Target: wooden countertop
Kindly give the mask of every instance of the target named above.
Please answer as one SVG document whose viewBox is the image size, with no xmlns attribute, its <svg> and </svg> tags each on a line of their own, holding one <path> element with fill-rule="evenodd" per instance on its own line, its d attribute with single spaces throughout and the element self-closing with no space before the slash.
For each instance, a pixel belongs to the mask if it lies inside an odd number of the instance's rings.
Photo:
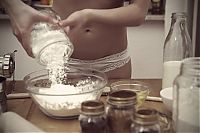
<svg viewBox="0 0 200 133">
<path fill-rule="evenodd" d="M 22 99 L 13 99 L 7 100 L 7 103 L 8 111 L 12 111 L 18 114 L 40 128 L 47 132 L 54 132 L 59 133 L 57 132 L 72 133 L 79 133 L 80 131 L 79 121 L 77 119 L 71 120 L 59 120 L 51 118 L 47 116 L 39 110 L 39 109 L 30 98 L 26 98 Z M 161 87 L 161 80 L 159 79 L 141 79 L 138 81 L 141 81 L 149 84 L 151 89 L 150 92 L 150 96 L 160 96 L 159 94 Z M 171 118 L 171 114 L 166 108 L 162 102 L 146 101 L 145 102 L 142 107 L 149 107 L 157 109 L 158 111 L 163 113 L 167 115 L 167 116 Z M 24 88 L 24 82 L 22 81 L 16 81 L 15 85 L 15 89 L 11 92 L 13 93 L 26 92 Z M 9 90 L 10 84 L 10 83 L 7 84 L 7 89 L 10 94 L 11 91 Z M 108 84 L 108 85 L 113 82 L 117 80 L 110 80 Z M 106 100 L 106 96 L 102 96 L 102 100 Z"/>
</svg>

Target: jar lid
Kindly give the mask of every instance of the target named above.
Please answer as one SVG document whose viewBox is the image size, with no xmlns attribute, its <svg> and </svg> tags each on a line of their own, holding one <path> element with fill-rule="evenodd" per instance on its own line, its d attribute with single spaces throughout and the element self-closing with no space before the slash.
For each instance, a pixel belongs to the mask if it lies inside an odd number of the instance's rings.
<svg viewBox="0 0 200 133">
<path fill-rule="evenodd" d="M 137 96 L 136 92 L 133 91 L 129 89 L 123 89 L 121 90 L 116 90 L 110 93 L 108 97 L 108 100 L 107 100 L 109 104 L 119 106 L 124 106 L 135 105 L 137 102 Z"/>
<path fill-rule="evenodd" d="M 154 124 L 158 122 L 158 112 L 154 109 L 150 109 L 142 108 L 144 109 L 139 109 L 135 114 L 135 122 L 139 124 L 146 125 Z"/>
<path fill-rule="evenodd" d="M 82 102 L 81 107 L 81 113 L 85 115 L 99 115 L 103 114 L 105 110 L 104 109 L 104 103 L 102 101 L 96 100 L 90 100 Z"/>
</svg>

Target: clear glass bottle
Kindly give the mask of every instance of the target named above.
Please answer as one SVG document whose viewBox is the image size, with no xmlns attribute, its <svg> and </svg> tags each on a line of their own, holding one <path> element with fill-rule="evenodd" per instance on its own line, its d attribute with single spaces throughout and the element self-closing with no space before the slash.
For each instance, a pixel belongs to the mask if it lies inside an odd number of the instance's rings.
<svg viewBox="0 0 200 133">
<path fill-rule="evenodd" d="M 108 95 L 106 111 L 108 126 L 109 133 L 129 133 L 130 127 L 132 122 L 133 122 L 135 110 L 135 106 L 137 101 L 136 97 L 136 93 L 129 89 L 120 89 L 122 90 L 117 90 L 113 91 Z"/>
<path fill-rule="evenodd" d="M 43 65 L 47 65 L 48 63 L 70 57 L 72 53 L 74 48 L 72 43 L 71 43 L 69 39 L 62 28 L 57 24 L 52 24 L 43 22 L 39 22 L 34 25 L 31 34 L 31 46 L 33 54 L 38 62 Z M 59 21 L 62 19 L 50 8 L 46 8 L 44 9 L 40 9 L 40 13 L 41 12 L 48 15 L 57 20 Z"/>
<path fill-rule="evenodd" d="M 192 48 L 191 40 L 188 32 L 186 20 L 186 14 L 183 12 L 179 12 L 181 13 L 172 13 L 171 22 L 171 26 L 168 34 L 164 43 L 163 58 L 163 74 L 162 85 L 162 89 L 170 87 L 172 87 L 174 79 L 178 74 L 180 70 L 180 66 L 181 62 L 184 58 L 190 57 L 193 55 Z"/>
<path fill-rule="evenodd" d="M 159 124 L 159 116 L 157 111 L 153 109 L 139 109 L 135 114 L 135 118 L 133 123 L 132 124 L 130 129 L 130 133 L 161 133 L 161 128 Z"/>
<path fill-rule="evenodd" d="M 81 128 L 81 133 L 106 133 L 107 126 L 106 119 L 104 104 L 102 101 L 96 100 L 88 100 L 90 101 L 86 101 L 81 104 L 81 113 L 79 117 L 80 124 Z"/>
<path fill-rule="evenodd" d="M 175 80 L 173 88 L 173 124 L 175 132 L 178 133 L 186 132 L 191 133 L 199 133 L 200 131 L 200 80 L 200 57 L 191 57 L 183 60 L 181 67 L 180 73 Z"/>
</svg>

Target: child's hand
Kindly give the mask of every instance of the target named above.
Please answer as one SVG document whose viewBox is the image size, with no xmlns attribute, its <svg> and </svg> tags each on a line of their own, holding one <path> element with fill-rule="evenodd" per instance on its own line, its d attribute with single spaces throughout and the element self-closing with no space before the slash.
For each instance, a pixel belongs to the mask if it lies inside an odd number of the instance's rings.
<svg viewBox="0 0 200 133">
<path fill-rule="evenodd" d="M 21 5 L 18 7 L 14 7 L 17 9 L 10 10 L 8 11 L 10 18 L 13 31 L 14 35 L 16 36 L 18 40 L 22 45 L 23 47 L 26 51 L 29 56 L 33 57 L 32 50 L 30 46 L 30 37 L 32 29 L 33 24 L 39 22 L 44 21 L 42 22 L 56 23 L 56 20 L 55 20 L 49 16 L 46 15 L 38 11 L 27 5 Z"/>
</svg>

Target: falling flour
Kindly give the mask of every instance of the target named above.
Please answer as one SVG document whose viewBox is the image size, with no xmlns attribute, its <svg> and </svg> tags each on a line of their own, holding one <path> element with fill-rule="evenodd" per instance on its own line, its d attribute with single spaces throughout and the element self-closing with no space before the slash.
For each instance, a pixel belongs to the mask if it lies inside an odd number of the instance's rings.
<svg viewBox="0 0 200 133">
<path fill-rule="evenodd" d="M 39 90 L 39 94 L 43 94 L 44 95 L 40 95 L 34 94 L 32 95 L 39 105 L 41 110 L 48 115 L 56 117 L 65 117 L 77 115 L 79 114 L 79 109 L 82 102 L 86 100 L 93 100 L 97 98 L 99 94 L 100 93 L 95 91 L 93 92 L 90 91 L 96 90 L 99 84 L 100 84 L 99 81 L 94 81 L 90 78 L 84 79 L 85 80 L 80 80 L 75 86 L 73 85 L 66 84 L 67 75 L 66 70 L 69 68 L 65 65 L 68 64 L 69 54 L 69 47 L 64 45 L 55 44 L 50 47 L 46 48 L 43 52 L 42 57 L 41 59 L 47 63 L 46 69 L 48 70 L 49 80 L 51 81 L 51 85 L 50 88 L 42 87 Z M 56 54 L 52 55 L 50 54 L 55 52 L 56 49 Z M 83 93 L 85 94 L 83 94 L 79 95 L 77 94 Z M 90 92 L 91 93 L 85 93 L 86 92 Z"/>
</svg>

